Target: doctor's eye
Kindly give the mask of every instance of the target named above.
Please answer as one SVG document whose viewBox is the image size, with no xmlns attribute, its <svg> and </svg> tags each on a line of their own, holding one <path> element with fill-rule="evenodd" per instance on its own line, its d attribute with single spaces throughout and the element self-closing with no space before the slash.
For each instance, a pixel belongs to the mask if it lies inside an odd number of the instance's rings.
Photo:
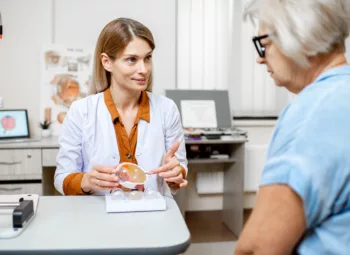
<svg viewBox="0 0 350 255">
<path fill-rule="evenodd" d="M 135 63 L 136 62 L 136 58 L 135 57 L 131 57 L 125 60 L 129 63 Z"/>
</svg>

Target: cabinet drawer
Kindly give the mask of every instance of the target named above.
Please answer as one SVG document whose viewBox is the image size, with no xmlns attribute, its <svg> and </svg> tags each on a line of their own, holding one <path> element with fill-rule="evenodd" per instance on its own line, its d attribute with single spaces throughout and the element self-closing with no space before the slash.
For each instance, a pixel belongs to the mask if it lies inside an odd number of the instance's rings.
<svg viewBox="0 0 350 255">
<path fill-rule="evenodd" d="M 43 149 L 42 152 L 42 166 L 45 167 L 56 167 L 56 158 L 59 150 L 57 149 Z"/>
<path fill-rule="evenodd" d="M 13 180 L 34 179 L 38 180 L 42 178 L 41 153 L 41 149 L 26 149 L 22 150 L 18 149 L 19 150 L 0 150 L 0 180 Z"/>
<path fill-rule="evenodd" d="M 0 195 L 5 195 L 24 194 L 35 194 L 42 195 L 42 184 L 40 183 L 24 183 L 22 184 L 0 184 Z"/>
</svg>

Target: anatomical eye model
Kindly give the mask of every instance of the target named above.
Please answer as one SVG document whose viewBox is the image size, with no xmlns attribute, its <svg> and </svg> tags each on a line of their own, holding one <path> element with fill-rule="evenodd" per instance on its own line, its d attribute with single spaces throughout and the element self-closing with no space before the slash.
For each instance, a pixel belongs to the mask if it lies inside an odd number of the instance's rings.
<svg viewBox="0 0 350 255">
<path fill-rule="evenodd" d="M 16 122 L 15 118 L 9 115 L 4 116 L 1 120 L 1 126 L 3 130 L 3 134 L 4 134 L 8 131 L 14 129 L 16 126 Z"/>
<path fill-rule="evenodd" d="M 78 99 L 80 92 L 79 83 L 75 80 L 73 76 L 65 74 L 66 75 L 56 75 L 52 81 L 51 80 L 51 84 L 55 87 L 53 87 L 53 94 L 52 99 L 55 103 L 56 104 L 60 104 L 69 107 L 73 102 L 74 101 Z"/>
<path fill-rule="evenodd" d="M 129 189 L 133 189 L 142 188 L 147 180 L 149 175 L 144 169 L 137 165 L 132 163 L 131 163 L 126 162 L 119 165 L 118 165 L 116 174 L 119 178 L 119 183 L 124 187 Z"/>
</svg>

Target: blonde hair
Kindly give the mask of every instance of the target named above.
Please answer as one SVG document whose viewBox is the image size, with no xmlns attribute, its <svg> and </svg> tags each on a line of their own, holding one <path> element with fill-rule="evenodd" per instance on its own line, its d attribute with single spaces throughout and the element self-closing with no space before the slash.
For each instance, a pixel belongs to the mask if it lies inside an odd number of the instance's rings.
<svg viewBox="0 0 350 255">
<path fill-rule="evenodd" d="M 95 50 L 94 64 L 89 94 L 95 94 L 104 91 L 110 86 L 111 80 L 111 76 L 110 72 L 106 71 L 103 66 L 101 60 L 101 54 L 103 53 L 107 54 L 110 59 L 114 61 L 124 50 L 131 41 L 136 37 L 138 37 L 146 41 L 154 51 L 155 45 L 152 33 L 146 26 L 134 20 L 126 18 L 119 18 L 110 22 L 104 27 L 99 36 Z M 148 91 L 152 91 L 152 75 L 151 73 L 146 90 Z"/>
<path fill-rule="evenodd" d="M 249 16 L 252 20 L 257 17 L 267 28 L 272 30 L 273 34 L 272 39 L 284 54 L 303 67 L 309 66 L 308 57 L 330 53 L 334 51 L 345 52 L 345 39 L 348 37 L 350 29 L 350 0 L 253 0 L 245 6 L 244 19 Z"/>
</svg>

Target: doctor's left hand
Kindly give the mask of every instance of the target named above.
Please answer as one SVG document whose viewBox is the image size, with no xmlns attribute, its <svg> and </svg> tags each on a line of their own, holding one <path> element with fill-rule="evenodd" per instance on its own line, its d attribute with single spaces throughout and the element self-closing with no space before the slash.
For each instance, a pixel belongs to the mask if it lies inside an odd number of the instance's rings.
<svg viewBox="0 0 350 255">
<path fill-rule="evenodd" d="M 159 176 L 163 177 L 168 184 L 173 183 L 181 188 L 186 187 L 188 183 L 189 182 L 185 179 L 186 175 L 186 171 L 180 164 L 180 163 L 175 155 L 175 154 L 179 147 L 180 143 L 176 142 L 165 155 L 164 158 L 164 165 L 158 168 L 151 171 L 149 172 L 152 174 L 159 174 Z"/>
</svg>

